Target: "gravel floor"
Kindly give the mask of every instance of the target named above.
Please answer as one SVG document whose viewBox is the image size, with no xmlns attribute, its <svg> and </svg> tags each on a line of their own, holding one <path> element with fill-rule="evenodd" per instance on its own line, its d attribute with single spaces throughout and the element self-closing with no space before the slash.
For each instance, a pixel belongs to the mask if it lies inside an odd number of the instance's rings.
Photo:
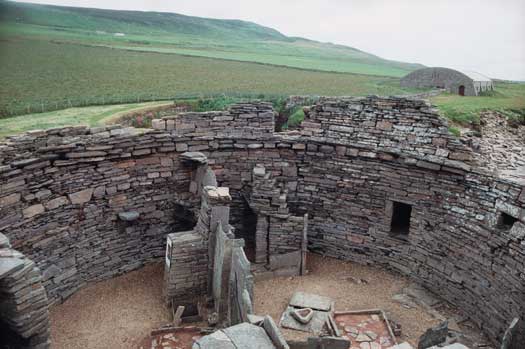
<svg viewBox="0 0 525 349">
<path fill-rule="evenodd" d="M 153 264 L 113 279 L 87 285 L 63 303 L 52 308 L 51 313 L 52 348 L 56 349 L 137 348 L 139 342 L 148 335 L 151 330 L 168 322 L 170 316 L 162 301 L 163 264 Z M 402 325 L 403 336 L 397 341 L 408 341 L 415 345 L 419 336 L 428 328 L 440 322 L 419 306 L 408 309 L 391 300 L 392 295 L 399 293 L 410 283 L 407 278 L 383 270 L 310 254 L 308 258 L 309 275 L 302 277 L 284 277 L 268 280 L 257 281 L 255 287 L 255 310 L 257 314 L 270 314 L 277 323 L 290 298 L 295 291 L 302 291 L 330 297 L 336 302 L 336 311 L 380 308 L 386 311 L 389 317 Z M 282 330 L 287 339 L 298 339 L 308 337 L 297 331 Z M 360 284 L 351 281 L 351 277 L 368 281 Z"/>
<path fill-rule="evenodd" d="M 51 321 L 52 349 L 101 349 L 136 348 L 140 340 L 149 334 L 152 329 L 166 323 L 169 319 L 169 314 L 163 302 L 162 296 L 163 264 L 152 264 L 141 269 L 113 279 L 87 285 L 61 304 L 51 308 Z"/>
<path fill-rule="evenodd" d="M 389 318 L 394 320 L 402 325 L 403 336 L 397 341 L 408 341 L 413 345 L 417 344 L 417 339 L 428 328 L 440 322 L 418 306 L 408 309 L 391 300 L 392 295 L 399 293 L 409 284 L 408 279 L 384 270 L 309 254 L 308 259 L 309 275 L 301 277 L 284 277 L 267 280 L 257 281 L 255 288 L 255 313 L 260 314 L 270 314 L 278 324 L 281 315 L 294 292 L 301 291 L 331 297 L 335 302 L 335 307 L 337 311 L 379 308 L 384 310 Z M 287 339 L 303 339 L 309 336 L 301 332 L 283 329 L 283 333 Z M 367 280 L 369 282 L 358 284 L 347 280 L 350 277 Z"/>
</svg>

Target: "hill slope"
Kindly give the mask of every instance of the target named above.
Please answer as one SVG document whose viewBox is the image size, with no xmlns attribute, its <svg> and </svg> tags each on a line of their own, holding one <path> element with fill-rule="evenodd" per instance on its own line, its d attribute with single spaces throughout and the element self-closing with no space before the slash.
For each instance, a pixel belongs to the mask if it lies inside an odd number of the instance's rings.
<svg viewBox="0 0 525 349">
<path fill-rule="evenodd" d="M 276 30 L 245 21 L 212 19 L 188 16 L 172 13 L 104 10 L 100 9 L 80 8 L 0 1 L 0 35 L 4 37 L 25 37 L 48 40 L 49 39 L 130 50 L 182 54 L 197 56 L 263 63 L 315 70 L 357 73 L 398 77 L 422 66 L 419 65 L 386 60 L 351 47 L 318 42 L 301 38 L 288 37 Z"/>
<path fill-rule="evenodd" d="M 132 11 L 121 11 L 90 8 L 81 8 L 1 1 L 0 6 L 0 17 L 2 21 L 13 21 L 20 23 L 67 29 L 76 29 L 90 31 L 122 32 L 130 34 L 169 34 L 175 33 L 185 35 L 196 35 L 212 38 L 224 38 L 230 36 L 237 35 L 241 38 L 248 39 L 286 40 L 286 36 L 275 30 L 252 23 L 238 20 L 222 20 L 194 17 L 171 13 Z"/>
</svg>

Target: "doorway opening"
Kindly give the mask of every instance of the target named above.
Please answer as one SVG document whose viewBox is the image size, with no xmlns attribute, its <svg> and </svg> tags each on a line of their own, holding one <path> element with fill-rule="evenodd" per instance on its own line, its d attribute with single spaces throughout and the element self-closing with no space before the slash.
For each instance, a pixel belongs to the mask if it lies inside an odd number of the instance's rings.
<svg viewBox="0 0 525 349">
<path fill-rule="evenodd" d="M 257 220 L 257 215 L 250 207 L 247 202 L 244 202 L 240 224 L 240 229 L 235 229 L 235 237 L 244 239 L 245 244 L 244 251 L 247 258 L 250 262 L 254 263 L 256 258 L 256 242 Z"/>
<path fill-rule="evenodd" d="M 179 204 L 175 204 L 173 213 L 175 224 L 171 231 L 174 232 L 179 232 L 188 231 L 192 230 L 195 226 L 197 222 L 194 212 L 192 211 L 190 207 Z"/>
<path fill-rule="evenodd" d="M 458 91 L 459 95 L 461 96 L 465 96 L 465 87 L 464 85 L 460 85 Z"/>
</svg>

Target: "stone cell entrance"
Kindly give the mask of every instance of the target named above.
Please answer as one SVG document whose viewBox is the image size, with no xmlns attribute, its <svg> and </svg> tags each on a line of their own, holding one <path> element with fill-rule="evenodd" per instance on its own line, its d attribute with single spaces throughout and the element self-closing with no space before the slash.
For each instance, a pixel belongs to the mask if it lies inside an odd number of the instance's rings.
<svg viewBox="0 0 525 349">
<path fill-rule="evenodd" d="M 235 237 L 238 239 L 243 238 L 245 243 L 244 251 L 247 257 L 250 262 L 255 262 L 256 252 L 256 242 L 257 220 L 257 215 L 248 204 L 249 203 L 245 202 L 243 208 L 243 213 L 241 221 L 241 228 L 235 231 Z"/>
</svg>

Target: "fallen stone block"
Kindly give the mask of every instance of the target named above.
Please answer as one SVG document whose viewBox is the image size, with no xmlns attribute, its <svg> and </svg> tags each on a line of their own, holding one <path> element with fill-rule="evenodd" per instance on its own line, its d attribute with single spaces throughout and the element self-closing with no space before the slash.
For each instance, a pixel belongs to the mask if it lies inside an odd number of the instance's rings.
<svg viewBox="0 0 525 349">
<path fill-rule="evenodd" d="M 418 349 L 425 349 L 442 343 L 446 340 L 448 332 L 448 323 L 449 322 L 445 321 L 434 327 L 430 328 L 419 338 Z"/>
</svg>

